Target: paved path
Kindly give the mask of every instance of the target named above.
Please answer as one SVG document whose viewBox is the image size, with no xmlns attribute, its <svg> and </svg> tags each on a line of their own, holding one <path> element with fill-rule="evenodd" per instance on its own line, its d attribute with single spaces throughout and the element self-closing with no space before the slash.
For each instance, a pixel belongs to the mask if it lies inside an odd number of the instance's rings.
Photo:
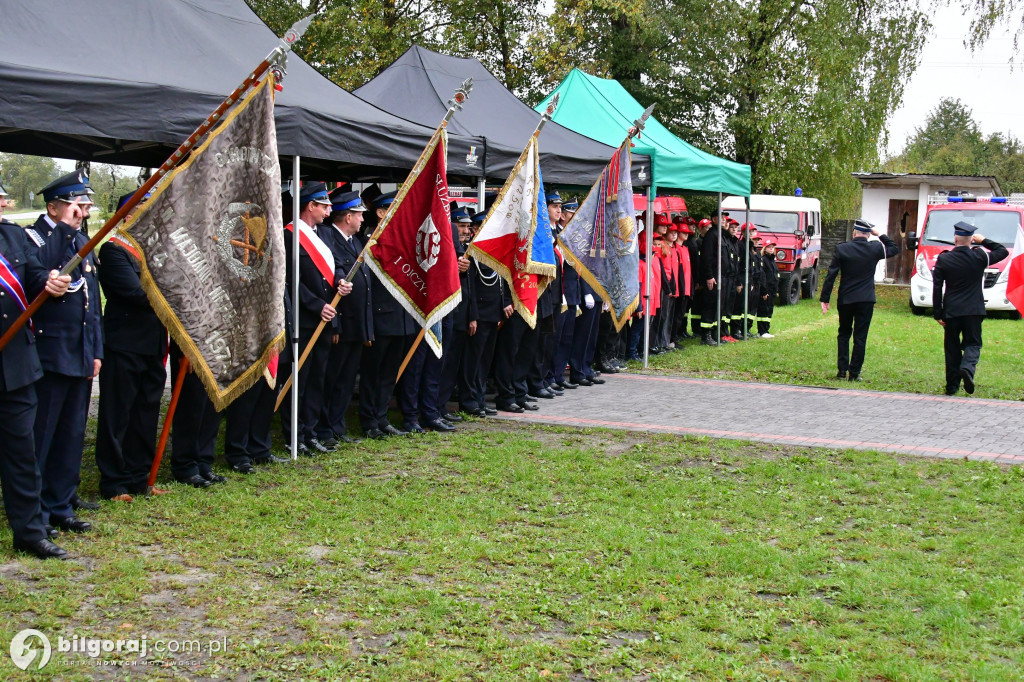
<svg viewBox="0 0 1024 682">
<path fill-rule="evenodd" d="M 870 391 L 630 374 L 605 375 L 606 384 L 566 391 L 564 396 L 539 402 L 541 410 L 520 415 L 501 412 L 499 416 L 509 420 L 554 424 L 603 427 L 684 434 L 810 446 L 877 450 L 947 458 L 965 458 L 1015 464 L 1024 462 L 1024 402 Z"/>
</svg>

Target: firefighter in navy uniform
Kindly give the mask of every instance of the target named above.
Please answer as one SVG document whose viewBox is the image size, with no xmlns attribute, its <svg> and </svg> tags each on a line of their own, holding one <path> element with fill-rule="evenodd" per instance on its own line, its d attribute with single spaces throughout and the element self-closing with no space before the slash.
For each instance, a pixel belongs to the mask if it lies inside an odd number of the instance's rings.
<svg viewBox="0 0 1024 682">
<path fill-rule="evenodd" d="M 976 233 L 976 225 L 961 221 L 954 225 L 954 248 L 939 255 L 932 271 L 934 317 L 944 329 L 944 347 L 946 378 L 946 395 L 954 395 L 962 383 L 967 394 L 973 394 L 975 386 L 974 378 L 982 347 L 982 323 L 986 314 L 983 290 L 983 281 L 986 268 L 1005 259 L 1010 254 L 1003 245 Z M 972 243 L 985 248 L 971 248 Z"/>
<path fill-rule="evenodd" d="M 121 236 L 116 234 L 99 249 L 101 264 L 99 279 L 106 301 L 103 317 L 105 369 L 99 376 L 100 391 L 95 454 L 100 474 L 100 495 L 108 499 L 130 502 L 133 495 L 147 494 L 149 471 L 155 455 L 160 402 L 166 380 L 165 361 L 168 349 L 167 332 L 151 306 L 141 284 L 141 259 L 137 249 Z M 134 194 L 128 193 L 119 198 L 118 208 L 124 205 Z"/>
<path fill-rule="evenodd" d="M 85 430 L 93 379 L 99 374 L 103 356 L 99 289 L 95 254 L 88 254 L 72 271 L 67 295 L 39 309 L 33 319 L 37 350 L 44 374 L 35 387 L 39 400 L 34 429 L 37 462 L 42 478 L 41 500 L 44 520 L 53 527 L 72 532 L 87 532 L 92 525 L 75 517 L 71 502 L 79 483 Z M 46 203 L 46 211 L 26 233 L 40 263 L 49 270 L 60 270 L 89 239 L 79 230 L 84 211 L 70 223 L 64 222 L 69 202 L 91 204 L 88 178 L 80 171 L 73 171 L 52 182 L 40 191 Z"/>
<path fill-rule="evenodd" d="M 469 395 L 459 395 L 460 411 L 480 417 L 497 415 L 497 409 L 488 406 L 485 399 L 487 381 L 494 357 L 499 327 L 514 314 L 512 299 L 506 282 L 497 272 L 473 258 L 469 258 L 470 264 L 468 273 L 472 281 L 472 290 L 476 301 L 477 321 L 476 331 L 468 340 L 465 362 L 468 366 Z M 480 211 L 471 218 L 476 232 L 486 216 L 486 211 Z M 513 411 L 522 412 L 521 408 Z"/>
<path fill-rule="evenodd" d="M 364 347 L 373 340 L 373 314 L 369 268 L 361 266 L 353 276 L 351 293 L 341 299 L 338 309 L 339 329 L 329 352 L 324 398 L 316 431 L 317 438 L 329 447 L 335 447 L 339 443 L 356 443 L 362 440 L 348 435 L 345 415 L 350 405 Z M 336 280 L 340 285 L 360 256 L 364 244 L 358 239 L 366 209 L 358 192 L 336 190 L 331 194 L 332 211 L 320 234 L 334 255 Z M 392 192 L 385 195 L 377 195 L 377 204 L 386 208 L 393 200 L 396 193 Z"/>
<path fill-rule="evenodd" d="M 822 313 L 827 314 L 832 290 L 836 277 L 841 275 L 837 306 L 839 314 L 837 368 L 837 379 L 859 380 L 865 354 L 866 344 L 875 302 L 874 274 L 878 261 L 890 258 L 899 253 L 899 248 L 890 238 L 865 219 L 857 219 L 854 223 L 854 239 L 837 245 L 820 296 Z M 868 241 L 869 233 L 879 237 L 879 242 Z M 852 357 L 850 353 L 850 339 L 852 333 L 853 339 Z"/>
<path fill-rule="evenodd" d="M 465 253 L 468 244 L 472 237 L 472 217 L 468 209 L 464 208 L 457 215 L 453 212 L 454 241 L 458 262 L 461 293 L 461 301 L 452 313 L 453 339 L 444 356 L 438 391 L 438 406 L 443 420 L 450 423 L 463 421 L 462 416 L 447 411 L 446 405 L 450 400 L 457 385 L 460 403 L 464 401 L 471 391 L 470 384 L 472 373 L 467 349 L 471 338 L 476 334 L 479 316 L 475 288 L 476 279 L 470 270 L 471 264 Z M 422 420 L 421 424 L 434 430 L 439 430 L 428 424 Z"/>
<path fill-rule="evenodd" d="M 51 542 L 44 519 L 40 502 L 41 483 L 33 434 L 37 408 L 35 382 L 44 375 L 37 353 L 31 326 L 26 323 L 0 352 L 0 484 L 8 523 L 12 531 L 14 548 L 42 559 L 68 557 L 65 550 Z M 0 184 L 0 334 L 4 334 L 25 308 L 44 287 L 51 296 L 59 297 L 64 295 L 71 280 L 69 276 L 58 276 L 56 270 L 49 272 L 40 263 L 20 226 L 2 219 L 7 193 Z M 74 203 L 64 203 L 60 219 L 63 224 L 71 224 L 81 219 L 81 209 Z M 43 305 L 56 305 L 60 301 L 51 301 Z"/>
</svg>

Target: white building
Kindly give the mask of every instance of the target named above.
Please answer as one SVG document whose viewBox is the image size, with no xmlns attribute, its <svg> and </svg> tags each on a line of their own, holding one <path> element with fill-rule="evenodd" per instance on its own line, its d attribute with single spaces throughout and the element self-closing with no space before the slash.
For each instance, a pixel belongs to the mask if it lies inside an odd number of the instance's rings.
<svg viewBox="0 0 1024 682">
<path fill-rule="evenodd" d="M 875 280 L 908 285 L 913 268 L 913 253 L 907 249 L 905 239 L 908 232 L 921 233 L 930 196 L 946 194 L 954 196 L 962 192 L 969 192 L 979 197 L 1003 196 L 995 176 L 973 176 L 860 172 L 852 174 L 862 185 L 861 216 L 883 229 L 901 248 L 900 255 L 880 263 Z"/>
</svg>

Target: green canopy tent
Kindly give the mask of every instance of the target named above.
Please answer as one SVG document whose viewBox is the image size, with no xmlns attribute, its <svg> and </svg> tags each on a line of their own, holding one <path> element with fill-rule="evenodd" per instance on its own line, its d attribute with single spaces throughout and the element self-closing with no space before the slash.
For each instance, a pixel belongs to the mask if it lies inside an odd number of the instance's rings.
<svg viewBox="0 0 1024 682">
<path fill-rule="evenodd" d="M 648 188 L 648 216 L 653 216 L 653 200 L 659 188 L 719 194 L 719 206 L 722 194 L 749 197 L 751 193 L 751 172 L 749 166 L 720 158 L 695 148 L 676 136 L 652 116 L 647 122 L 641 136 L 634 139 L 636 152 L 649 155 L 651 159 L 652 184 Z M 553 92 L 534 108 L 542 112 L 554 95 L 561 94 L 560 103 L 551 120 L 567 128 L 612 146 L 620 145 L 627 129 L 646 109 L 616 81 L 592 76 L 576 68 L 572 70 Z M 649 335 L 649 318 L 645 315 L 644 352 L 644 367 L 648 365 Z M 649 250 L 652 239 L 652 230 L 646 230 Z M 648 272 L 646 298 L 650 295 L 650 272 Z M 719 288 L 719 318 L 721 313 L 721 297 Z"/>
</svg>

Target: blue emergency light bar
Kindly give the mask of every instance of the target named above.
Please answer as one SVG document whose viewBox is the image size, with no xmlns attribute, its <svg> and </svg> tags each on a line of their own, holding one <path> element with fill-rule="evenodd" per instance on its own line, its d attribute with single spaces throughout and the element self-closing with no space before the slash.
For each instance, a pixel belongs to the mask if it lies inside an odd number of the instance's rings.
<svg viewBox="0 0 1024 682">
<path fill-rule="evenodd" d="M 963 197 L 948 197 L 948 202 L 951 203 L 959 203 L 963 201 Z"/>
<path fill-rule="evenodd" d="M 1005 197 L 994 197 L 990 199 L 991 204 L 992 203 L 999 204 L 1006 204 L 1007 202 L 1007 198 Z"/>
</svg>

